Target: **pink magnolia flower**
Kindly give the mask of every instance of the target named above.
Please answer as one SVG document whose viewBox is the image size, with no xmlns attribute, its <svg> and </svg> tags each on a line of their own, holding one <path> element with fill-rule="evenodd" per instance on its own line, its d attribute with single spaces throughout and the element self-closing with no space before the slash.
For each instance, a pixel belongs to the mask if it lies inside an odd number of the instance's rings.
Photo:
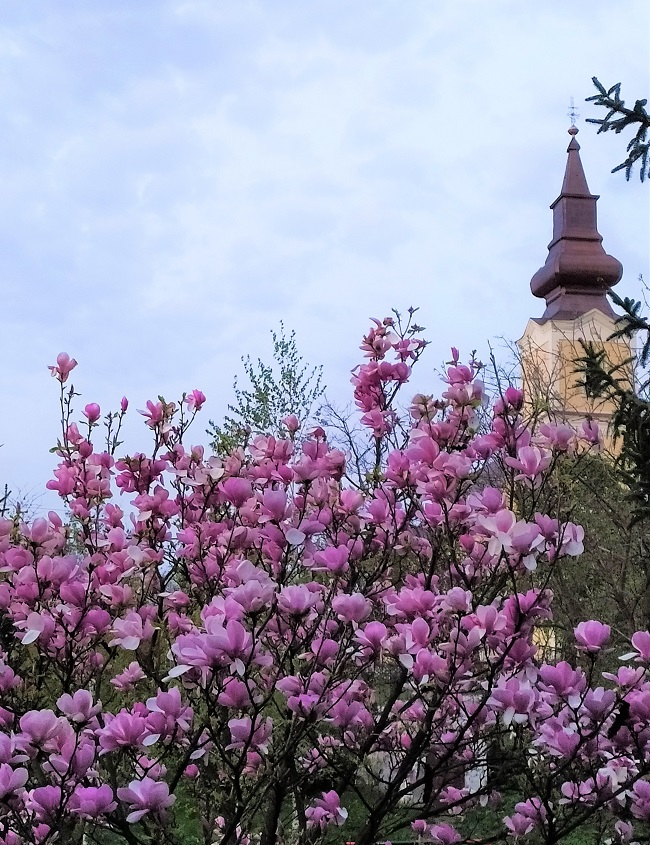
<svg viewBox="0 0 650 845">
<path fill-rule="evenodd" d="M 94 705 L 92 695 L 88 690 L 79 689 L 73 695 L 67 694 L 62 695 L 57 701 L 57 705 L 61 712 L 71 720 L 76 723 L 84 723 L 90 721 L 102 708 L 101 701 Z"/>
<path fill-rule="evenodd" d="M 250 748 L 262 754 L 267 754 L 273 726 L 272 718 L 268 717 L 264 720 L 258 720 L 254 723 L 248 716 L 238 719 L 230 719 L 228 725 L 231 735 L 231 742 L 225 750 Z"/>
<path fill-rule="evenodd" d="M 205 620 L 206 633 L 198 631 L 180 635 L 172 646 L 172 653 L 178 658 L 178 665 L 171 670 L 170 675 L 172 677 L 183 674 L 191 667 L 206 668 L 228 665 L 244 673 L 244 661 L 250 657 L 253 650 L 253 641 L 251 635 L 237 619 L 230 619 L 224 626 L 222 620 L 214 617 L 210 617 Z"/>
<path fill-rule="evenodd" d="M 328 571 L 334 574 L 341 575 L 346 573 L 349 569 L 349 562 L 350 550 L 345 546 L 342 545 L 338 546 L 328 546 L 325 550 L 316 552 L 314 556 L 314 560 L 317 565 L 317 571 Z"/>
<path fill-rule="evenodd" d="M 17 623 L 16 627 L 20 626 L 25 629 L 23 634 L 19 633 L 16 635 L 20 638 L 23 645 L 28 645 L 42 638 L 48 640 L 55 628 L 55 622 L 47 611 L 42 611 L 41 613 L 33 612 L 29 614 L 25 620 Z"/>
<path fill-rule="evenodd" d="M 133 661 L 120 673 L 111 679 L 111 684 L 120 690 L 124 691 L 132 689 L 138 681 L 143 680 L 146 676 L 137 662 Z"/>
<path fill-rule="evenodd" d="M 77 361 L 66 353 L 62 352 L 57 356 L 56 365 L 47 367 L 51 372 L 52 377 L 57 378 L 62 384 L 66 382 L 70 373 L 77 365 Z"/>
<path fill-rule="evenodd" d="M 233 476 L 221 483 L 220 488 L 226 501 L 230 502 L 237 508 L 242 507 L 247 500 L 252 497 L 252 487 L 251 482 L 247 479 Z"/>
<path fill-rule="evenodd" d="M 252 703 L 250 691 L 246 683 L 234 677 L 230 676 L 224 681 L 224 688 L 217 698 L 218 702 L 221 706 L 241 709 L 250 706 Z"/>
<path fill-rule="evenodd" d="M 389 411 L 384 411 L 377 409 L 373 409 L 364 414 L 361 418 L 361 423 L 366 426 L 372 429 L 373 434 L 375 438 L 380 439 L 392 430 L 395 420 L 394 414 Z"/>
<path fill-rule="evenodd" d="M 163 782 L 158 782 L 145 776 L 142 780 L 132 780 L 128 787 L 118 788 L 117 793 L 119 800 L 129 805 L 131 811 L 125 820 L 130 824 L 135 823 L 150 813 L 160 816 L 164 816 L 164 811 L 176 801 L 176 795 L 170 795 L 168 785 Z"/>
<path fill-rule="evenodd" d="M 360 593 L 354 593 L 350 595 L 340 595 L 335 597 L 332 602 L 332 608 L 334 611 L 343 622 L 354 622 L 359 623 L 366 619 L 372 611 L 372 602 Z"/>
<path fill-rule="evenodd" d="M 252 579 L 239 585 L 228 592 L 229 597 L 239 604 L 246 613 L 254 613 L 258 612 L 263 608 L 267 608 L 271 605 L 275 592 L 275 585 L 272 581 L 268 580 L 262 583 L 256 579 Z"/>
<path fill-rule="evenodd" d="M 355 638 L 359 643 L 362 648 L 362 654 L 367 657 L 379 655 L 383 645 L 386 641 L 387 637 L 387 628 L 383 623 L 376 621 L 371 621 L 355 633 Z"/>
<path fill-rule="evenodd" d="M 102 749 L 100 753 L 102 755 L 120 748 L 130 747 L 135 748 L 143 746 L 147 731 L 147 723 L 143 716 L 123 709 L 116 716 L 108 713 L 104 716 L 105 724 L 103 728 L 99 728 L 96 732 L 99 738 L 99 743 Z"/>
<path fill-rule="evenodd" d="M 206 398 L 202 391 L 195 389 L 185 397 L 185 402 L 190 410 L 198 412 L 202 407 L 206 400 Z"/>
<path fill-rule="evenodd" d="M 570 523 L 566 523 L 563 529 L 561 540 L 562 542 L 559 551 L 559 555 L 578 556 L 584 552 L 584 529 L 580 526 Z"/>
<path fill-rule="evenodd" d="M 515 411 L 520 411 L 523 406 L 524 396 L 523 391 L 513 386 L 509 386 L 504 393 L 504 399 L 508 407 Z"/>
<path fill-rule="evenodd" d="M 632 791 L 632 800 L 631 811 L 633 816 L 638 819 L 645 821 L 650 820 L 650 782 L 643 780 L 637 780 Z"/>
<path fill-rule="evenodd" d="M 555 665 L 543 664 L 539 671 L 541 681 L 547 688 L 551 689 L 559 696 L 566 698 L 570 706 L 575 707 L 580 703 L 580 695 L 586 687 L 586 677 L 580 669 L 574 669 L 564 660 Z"/>
<path fill-rule="evenodd" d="M 637 631 L 632 637 L 631 641 L 634 648 L 637 653 L 636 660 L 646 662 L 650 661 L 650 631 Z"/>
<path fill-rule="evenodd" d="M 56 823 L 57 819 L 61 812 L 62 800 L 61 788 L 57 786 L 49 785 L 34 789 L 27 793 L 25 803 L 27 808 L 36 814 L 36 818 L 40 821 L 44 821 L 50 823 Z"/>
<path fill-rule="evenodd" d="M 0 766 L 0 800 L 4 801 L 5 798 L 13 793 L 20 792 L 25 785 L 28 779 L 28 769 L 20 768 L 13 769 L 9 764 L 3 762 Z"/>
<path fill-rule="evenodd" d="M 444 823 L 431 825 L 429 828 L 429 834 L 434 845 L 453 845 L 461 840 L 461 838 L 459 833 L 451 825 Z"/>
<path fill-rule="evenodd" d="M 323 831 L 332 824 L 338 826 L 342 825 L 348 817 L 348 811 L 340 805 L 340 798 L 336 791 L 332 790 L 328 792 L 323 792 L 321 798 L 315 800 L 313 804 L 305 810 L 308 828 L 318 828 Z"/>
<path fill-rule="evenodd" d="M 515 480 L 533 481 L 544 472 L 549 466 L 553 457 L 535 446 L 523 446 L 517 450 L 517 458 L 505 457 L 505 464 L 520 472 L 515 476 Z"/>
<path fill-rule="evenodd" d="M 368 730 L 372 728 L 374 723 L 372 715 L 362 703 L 358 701 L 351 701 L 341 698 L 332 706 L 328 712 L 328 719 L 332 721 L 336 726 L 347 731 L 353 731 L 360 728 Z"/>
<path fill-rule="evenodd" d="M 568 452 L 575 437 L 575 431 L 567 425 L 551 423 L 545 423 L 540 426 L 540 432 L 547 441 L 549 446 L 563 452 Z"/>
<path fill-rule="evenodd" d="M 50 750 L 55 747 L 55 743 L 63 728 L 64 722 L 51 709 L 29 711 L 20 718 L 20 726 L 22 733 L 21 741 L 26 741 L 29 745 L 42 750 Z"/>
<path fill-rule="evenodd" d="M 578 648 L 591 653 L 597 653 L 608 642 L 611 632 L 610 626 L 595 620 L 581 622 L 574 630 L 574 634 Z"/>
<path fill-rule="evenodd" d="M 621 820 L 619 820 L 615 823 L 614 828 L 619 837 L 622 842 L 628 842 L 632 837 L 634 833 L 634 829 L 632 825 L 628 822 Z"/>
<path fill-rule="evenodd" d="M 277 604 L 279 611 L 288 616 L 305 616 L 320 601 L 320 597 L 319 593 L 313 591 L 306 585 L 291 585 L 283 588 L 278 595 Z"/>
<path fill-rule="evenodd" d="M 597 446 L 602 443 L 602 434 L 598 425 L 598 423 L 593 420 L 589 419 L 582 422 L 580 431 L 582 439 L 592 445 Z"/>
<path fill-rule="evenodd" d="M 143 622 L 142 616 L 135 611 L 129 611 L 124 619 L 116 619 L 114 623 L 112 631 L 116 636 L 109 642 L 109 646 L 119 645 L 126 650 L 135 651 L 139 646 L 142 640 L 150 640 L 154 633 L 154 627 L 148 618 Z"/>
<path fill-rule="evenodd" d="M 139 410 L 138 412 L 146 418 L 146 425 L 151 428 L 154 429 L 164 421 L 165 415 L 165 410 L 162 402 L 154 403 L 149 399 L 146 403 L 146 410 Z"/>
<path fill-rule="evenodd" d="M 149 777 L 153 780 L 159 781 L 167 775 L 167 769 L 165 765 L 157 760 L 153 760 L 144 755 L 137 756 L 136 772 L 138 776 Z"/>
<path fill-rule="evenodd" d="M 177 730 L 185 732 L 189 729 L 193 716 L 192 708 L 185 705 L 182 700 L 180 691 L 177 687 L 173 687 L 167 691 L 159 691 L 157 696 L 147 699 L 146 706 L 151 713 L 161 714 L 166 719 L 166 731 L 170 734 Z"/>
<path fill-rule="evenodd" d="M 445 823 L 437 824 L 429 824 L 423 819 L 415 820 L 411 825 L 412 829 L 417 833 L 419 838 L 424 837 L 436 845 L 453 845 L 461 840 L 461 838 L 458 832 L 450 825 Z"/>
<path fill-rule="evenodd" d="M 83 818 L 93 820 L 99 816 L 113 812 L 117 807 L 111 787 L 105 784 L 98 787 L 92 786 L 87 787 L 78 785 L 71 796 L 67 808 L 70 812 Z"/>
<path fill-rule="evenodd" d="M 84 416 L 87 418 L 89 423 L 92 424 L 96 423 L 99 419 L 101 414 L 101 410 L 99 405 L 95 403 L 91 403 L 86 405 L 83 411 Z"/>
<path fill-rule="evenodd" d="M 513 677 L 498 686 L 493 692 L 488 704 L 498 712 L 502 713 L 503 723 L 508 727 L 513 721 L 517 724 L 525 724 L 533 711 L 537 695 L 535 690 L 528 681 L 523 681 Z"/>
<path fill-rule="evenodd" d="M 544 822 L 547 817 L 547 812 L 540 799 L 536 797 L 534 797 L 524 802 L 520 802 L 515 805 L 515 814 L 511 817 L 506 817 L 504 821 L 510 833 L 516 836 L 526 835 L 539 825 Z"/>
<path fill-rule="evenodd" d="M 282 422 L 288 431 L 292 435 L 296 433 L 300 427 L 300 422 L 297 416 L 293 414 L 290 414 L 282 419 Z"/>
</svg>

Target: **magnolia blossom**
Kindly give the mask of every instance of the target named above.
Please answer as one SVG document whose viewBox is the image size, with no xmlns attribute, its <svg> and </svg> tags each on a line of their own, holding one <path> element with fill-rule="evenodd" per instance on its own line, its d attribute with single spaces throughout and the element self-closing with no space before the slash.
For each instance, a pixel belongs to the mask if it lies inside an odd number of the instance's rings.
<svg viewBox="0 0 650 845">
<path fill-rule="evenodd" d="M 515 813 L 511 816 L 505 817 L 504 822 L 510 834 L 515 837 L 527 836 L 537 827 L 544 822 L 547 816 L 547 811 L 539 798 L 532 798 L 524 802 L 520 802 L 515 805 Z"/>
<path fill-rule="evenodd" d="M 185 397 L 185 401 L 189 409 L 196 412 L 200 411 L 206 400 L 206 398 L 202 391 L 195 389 Z"/>
<path fill-rule="evenodd" d="M 541 476 L 551 463 L 552 456 L 539 448 L 535 446 L 523 446 L 518 450 L 516 458 L 506 457 L 504 462 L 508 465 L 519 472 L 514 479 L 532 482 Z"/>
<path fill-rule="evenodd" d="M 153 635 L 155 629 L 148 617 L 143 621 L 142 617 L 135 611 L 130 611 L 124 619 L 116 619 L 113 626 L 114 638 L 109 642 L 109 646 L 119 645 L 126 650 L 135 651 L 139 646 L 141 641 L 150 639 Z"/>
<path fill-rule="evenodd" d="M 165 810 L 174 804 L 176 796 L 169 794 L 169 786 L 164 782 L 158 782 L 145 776 L 142 780 L 132 780 L 128 787 L 118 788 L 117 793 L 118 799 L 122 802 L 129 805 L 131 811 L 126 818 L 127 822 L 131 824 L 135 823 L 150 813 L 160 815 L 164 814 Z"/>
<path fill-rule="evenodd" d="M 341 826 L 347 818 L 348 812 L 345 808 L 341 807 L 339 795 L 333 790 L 330 791 L 322 793 L 321 798 L 315 800 L 311 806 L 306 809 L 307 826 L 311 828 L 319 828 L 324 831 L 330 825 Z"/>
<path fill-rule="evenodd" d="M 84 723 L 89 721 L 102 710 L 102 706 L 101 702 L 93 703 L 93 699 L 91 693 L 86 690 L 81 689 L 76 691 L 74 695 L 64 694 L 57 701 L 57 705 L 61 712 L 71 720 L 78 723 Z"/>
<path fill-rule="evenodd" d="M 77 365 L 77 361 L 66 353 L 62 352 L 57 356 L 56 365 L 49 367 L 52 377 L 58 379 L 62 384 L 66 382 L 70 373 Z"/>
<path fill-rule="evenodd" d="M 52 368 L 64 411 L 53 478 L 48 484 L 74 519 L 68 524 L 54 512 L 29 522 L 20 513 L 0 520 L 0 599 L 4 647 L 0 654 L 0 845 L 42 845 L 58 835 L 76 842 L 94 830 L 108 841 L 177 839 L 184 820 L 174 800 L 181 793 L 209 839 L 254 843 L 265 824 L 270 839 L 281 834 L 270 807 L 282 822 L 302 807 L 310 841 L 347 832 L 342 797 L 363 784 L 368 841 L 381 841 L 399 797 L 408 797 L 414 834 L 433 845 L 455 845 L 463 836 L 449 821 L 491 805 L 495 838 L 564 837 L 578 815 L 597 818 L 606 835 L 632 842 L 650 815 L 650 631 L 636 631 L 620 666 L 600 674 L 598 656 L 615 638 L 606 623 L 591 619 L 576 626 L 577 661 L 544 659 L 540 633 L 553 625 L 551 579 L 555 568 L 584 549 L 584 532 L 558 512 L 536 513 L 555 468 L 596 439 L 592 421 L 578 431 L 546 422 L 534 436 L 522 416 L 524 393 L 509 386 L 497 397 L 490 416 L 479 361 L 464 363 L 453 349 L 440 398 L 421 393 L 410 402 L 400 393 L 425 347 L 409 313 L 375 321 L 361 343 L 363 362 L 352 373 L 352 391 L 363 435 L 348 456 L 332 444 L 338 434 L 320 425 L 300 430 L 299 407 L 272 433 L 257 432 L 249 419 L 243 442 L 229 454 L 212 455 L 187 441 L 189 426 L 206 401 L 200 389 L 184 395 L 180 404 L 150 399 L 142 413 L 151 449 L 120 456 L 116 442 L 129 402 L 104 415 L 94 401 L 74 410 L 75 393 L 63 386 L 77 362 L 63 354 Z M 479 776 L 488 747 L 515 734 L 536 788 L 507 815 L 489 777 Z"/>
<path fill-rule="evenodd" d="M 98 787 L 90 786 L 86 787 L 82 786 L 77 786 L 70 799 L 68 806 L 70 812 L 83 818 L 91 820 L 95 819 L 99 816 L 113 812 L 117 807 L 111 787 L 105 784 Z"/>
<path fill-rule="evenodd" d="M 22 789 L 26 784 L 28 777 L 28 773 L 27 769 L 21 768 L 14 769 L 6 763 L 0 763 L 0 800 L 4 800 L 8 796 Z"/>
<path fill-rule="evenodd" d="M 86 418 L 91 425 L 95 423 L 99 420 L 101 414 L 101 410 L 99 405 L 95 403 L 90 403 L 85 406 L 83 413 Z"/>
<path fill-rule="evenodd" d="M 589 620 L 591 621 L 581 622 L 574 630 L 574 634 L 578 648 L 582 649 L 588 652 L 593 653 L 600 651 L 610 638 L 611 630 L 609 626 L 596 620 Z"/>
</svg>

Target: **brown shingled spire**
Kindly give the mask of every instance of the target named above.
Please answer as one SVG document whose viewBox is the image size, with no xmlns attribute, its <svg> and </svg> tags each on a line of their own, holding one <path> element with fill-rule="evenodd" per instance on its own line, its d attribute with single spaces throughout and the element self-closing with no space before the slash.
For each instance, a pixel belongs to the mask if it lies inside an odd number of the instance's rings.
<svg viewBox="0 0 650 845">
<path fill-rule="evenodd" d="M 541 320 L 571 320 L 595 308 L 613 317 L 613 312 L 606 296 L 606 291 L 620 280 L 623 268 L 619 261 L 606 253 L 602 246 L 602 238 L 597 230 L 596 195 L 590 194 L 579 154 L 580 146 L 575 137 L 579 130 L 573 125 L 568 131 L 572 137 L 567 150 L 568 156 L 564 179 L 560 195 L 551 206 L 553 213 L 553 238 L 548 248 L 549 252 L 545 265 L 531 278 L 531 290 L 535 296 L 545 298 L 547 307 Z"/>
</svg>

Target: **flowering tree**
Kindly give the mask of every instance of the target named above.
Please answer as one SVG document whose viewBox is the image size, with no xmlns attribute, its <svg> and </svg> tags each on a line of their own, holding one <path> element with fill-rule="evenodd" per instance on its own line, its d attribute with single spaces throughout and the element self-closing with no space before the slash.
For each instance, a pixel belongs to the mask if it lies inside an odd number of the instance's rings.
<svg viewBox="0 0 650 845">
<path fill-rule="evenodd" d="M 74 417 L 74 390 L 65 386 L 77 362 L 61 353 L 51 371 L 61 385 L 62 435 L 57 447 L 60 463 L 47 487 L 57 491 L 72 513 L 74 533 L 53 513 L 28 525 L 17 519 L 0 521 L 0 646 L 0 843 L 187 843 L 182 818 L 193 816 L 195 841 L 210 843 L 314 843 L 340 826 L 342 835 L 366 845 L 411 827 L 416 836 L 444 845 L 464 840 L 471 809 L 501 806 L 490 770 L 491 753 L 500 746 L 517 762 L 519 800 L 513 811 L 499 811 L 489 838 L 532 836 L 551 845 L 588 822 L 601 835 L 626 841 L 650 815 L 650 684 L 646 679 L 650 632 L 635 633 L 625 666 L 600 678 L 597 665 L 611 635 L 607 625 L 586 619 L 574 631 L 583 666 L 546 662 L 536 646 L 538 630 L 551 621 L 550 572 L 583 549 L 581 528 L 536 511 L 548 474 L 579 437 L 549 425 L 537 443 L 521 422 L 522 393 L 512 388 L 496 399 L 491 430 L 479 434 L 474 421 L 484 393 L 474 367 L 462 365 L 454 351 L 441 400 L 416 395 L 404 433 L 394 403 L 425 343 L 388 319 L 373 325 L 360 346 L 367 360 L 353 373 L 354 398 L 381 457 L 387 441 L 393 446 L 363 493 L 345 480 L 346 455 L 330 447 L 321 428 L 296 439 L 298 420 L 286 419 L 287 440 L 261 435 L 223 460 L 185 444 L 188 428 L 206 398 L 196 389 L 179 404 L 150 401 L 142 412 L 153 441 L 150 451 L 116 459 L 120 426 L 129 403 L 107 417 L 105 447 L 99 446 L 101 410 L 86 404 L 81 422 Z M 587 447 L 598 435 L 587 423 L 580 435 Z M 131 505 L 123 510 L 111 499 L 118 490 Z"/>
</svg>

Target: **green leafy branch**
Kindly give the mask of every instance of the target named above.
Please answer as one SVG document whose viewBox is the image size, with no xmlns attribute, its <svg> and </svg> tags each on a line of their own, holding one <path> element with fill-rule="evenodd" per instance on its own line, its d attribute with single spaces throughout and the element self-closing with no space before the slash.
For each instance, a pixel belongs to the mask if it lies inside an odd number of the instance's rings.
<svg viewBox="0 0 650 845">
<path fill-rule="evenodd" d="M 630 498 L 634 504 L 632 525 L 650 518 L 650 402 L 647 398 L 650 387 L 650 380 L 647 376 L 637 385 L 632 378 L 635 361 L 632 356 L 614 365 L 610 362 L 604 349 L 590 342 L 581 341 L 583 355 L 576 361 L 579 384 L 585 391 L 588 397 L 611 401 L 615 407 L 611 422 L 615 442 L 620 446 L 616 461 L 621 474 L 621 479 L 630 489 Z M 632 341 L 640 332 L 646 335 L 639 356 L 639 364 L 644 368 L 650 359 L 650 322 L 642 313 L 642 303 L 629 298 L 622 298 L 610 290 L 609 295 L 612 300 L 623 312 L 616 322 L 616 329 L 607 340 L 624 340 Z"/>
<path fill-rule="evenodd" d="M 595 76 L 591 78 L 599 93 L 586 98 L 586 102 L 592 102 L 608 110 L 604 118 L 588 118 L 586 122 L 599 125 L 598 133 L 606 132 L 611 130 L 618 134 L 628 127 L 639 125 L 636 133 L 627 146 L 628 157 L 620 164 L 613 168 L 612 173 L 625 169 L 626 180 L 629 180 L 634 166 L 638 162 L 640 166 L 640 180 L 644 182 L 646 175 L 650 175 L 650 162 L 649 158 L 650 142 L 646 140 L 650 124 L 650 116 L 646 109 L 647 99 L 636 100 L 632 109 L 625 106 L 625 101 L 620 98 L 621 82 L 608 89 L 606 89 Z"/>
<path fill-rule="evenodd" d="M 311 366 L 305 363 L 297 348 L 295 329 L 288 334 L 281 320 L 279 332 L 271 331 L 273 343 L 272 363 L 268 364 L 259 359 L 254 363 L 248 355 L 241 358 L 248 385 L 241 388 L 239 378 L 235 377 L 233 387 L 236 400 L 228 406 L 228 413 L 220 425 L 210 419 L 208 433 L 212 439 L 211 446 L 217 454 L 228 454 L 235 448 L 246 444 L 251 435 L 261 433 L 276 435 L 283 431 L 282 420 L 293 413 L 303 425 L 310 419 L 314 405 L 323 396 L 325 389 L 322 379 L 322 366 Z"/>
</svg>

